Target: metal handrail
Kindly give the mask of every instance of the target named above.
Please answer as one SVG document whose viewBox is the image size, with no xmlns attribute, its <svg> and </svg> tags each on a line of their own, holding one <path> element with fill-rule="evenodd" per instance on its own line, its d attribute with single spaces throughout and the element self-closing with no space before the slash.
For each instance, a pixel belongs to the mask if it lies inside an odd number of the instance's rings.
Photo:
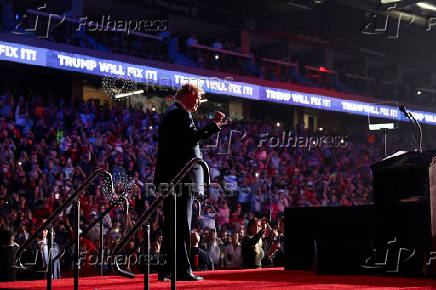
<svg viewBox="0 0 436 290">
<path fill-rule="evenodd" d="M 68 207 L 72 204 L 83 190 L 87 188 L 94 179 L 101 174 L 108 174 L 112 181 L 112 175 L 107 171 L 101 168 L 98 168 L 68 199 L 47 218 L 46 222 L 42 225 L 25 241 L 23 245 L 19 247 L 14 257 L 15 265 L 24 270 L 29 269 L 29 268 L 22 265 L 21 260 L 21 256 L 23 251 L 34 241 L 35 241 L 45 228 L 52 224 L 55 219 Z M 111 181 L 112 187 L 111 189 L 114 193 L 113 183 Z"/>
<path fill-rule="evenodd" d="M 147 243 L 147 237 L 143 239 L 136 245 L 135 245 L 133 249 L 129 249 L 134 252 L 135 252 L 140 248 L 144 246 L 144 243 Z M 201 216 L 201 203 L 198 199 L 194 199 L 192 204 L 197 203 L 198 208 L 198 212 L 197 216 Z M 147 223 L 148 228 L 150 227 L 149 223 L 148 225 Z M 145 256 L 147 257 L 150 255 L 148 254 Z M 149 235 L 149 231 L 148 229 L 148 233 Z M 58 255 L 61 256 L 61 254 Z M 56 256 L 55 260 L 57 258 Z"/>
<path fill-rule="evenodd" d="M 81 231 L 81 236 L 85 236 L 95 225 L 103 220 L 106 215 L 110 212 L 116 207 L 122 203 L 124 204 L 125 208 L 129 209 L 128 208 L 128 202 L 127 198 L 123 195 L 121 197 L 110 206 L 98 217 L 92 222 L 88 225 L 88 227 Z M 62 257 L 65 253 L 65 249 L 57 255 L 53 260 L 54 261 Z M 75 243 L 72 240 L 66 248 L 68 248 Z"/>
<path fill-rule="evenodd" d="M 204 170 L 204 179 L 209 186 L 210 182 L 209 168 L 207 164 L 203 159 L 197 157 L 190 160 L 181 170 L 161 193 L 159 197 L 150 205 L 149 209 L 142 214 L 135 224 L 121 240 L 114 249 L 111 260 L 113 261 L 114 269 L 119 275 L 133 279 L 135 276 L 135 274 L 129 271 L 121 269 L 117 258 L 119 253 L 125 246 L 131 238 L 139 229 L 151 216 L 154 212 L 167 197 L 171 196 L 172 189 L 180 183 L 185 176 L 196 164 L 200 164 Z"/>
</svg>

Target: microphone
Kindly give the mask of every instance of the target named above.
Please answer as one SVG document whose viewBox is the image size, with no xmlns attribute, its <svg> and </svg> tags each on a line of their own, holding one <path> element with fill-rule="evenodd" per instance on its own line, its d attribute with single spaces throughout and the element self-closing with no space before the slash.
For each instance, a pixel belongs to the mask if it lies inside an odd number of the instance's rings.
<svg viewBox="0 0 436 290">
<path fill-rule="evenodd" d="M 417 144 L 415 139 L 414 136 L 414 131 L 412 131 L 412 137 L 416 147 L 416 150 L 422 153 L 422 129 L 419 123 L 410 112 L 407 111 L 404 105 L 402 105 L 398 107 L 400 111 L 403 112 L 404 116 L 408 118 L 409 119 L 411 123 L 415 125 L 418 131 L 419 135 L 419 143 Z"/>
<path fill-rule="evenodd" d="M 399 106 L 399 109 L 402 113 L 403 111 L 404 116 L 408 118 L 412 117 L 411 116 L 411 113 L 407 111 L 404 105 L 400 105 L 402 106 Z"/>
</svg>

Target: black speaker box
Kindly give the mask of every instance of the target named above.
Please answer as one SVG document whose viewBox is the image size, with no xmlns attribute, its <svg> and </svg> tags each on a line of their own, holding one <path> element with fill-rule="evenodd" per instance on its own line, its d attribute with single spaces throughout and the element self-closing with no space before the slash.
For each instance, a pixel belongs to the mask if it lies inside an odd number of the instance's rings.
<svg viewBox="0 0 436 290">
<path fill-rule="evenodd" d="M 285 269 L 314 270 L 319 274 L 350 274 L 367 273 L 367 269 L 360 266 L 372 255 L 372 241 L 374 237 L 375 215 L 375 208 L 372 206 L 355 206 L 351 207 L 329 207 L 307 208 L 290 208 L 285 210 L 285 254 L 286 258 Z"/>
</svg>

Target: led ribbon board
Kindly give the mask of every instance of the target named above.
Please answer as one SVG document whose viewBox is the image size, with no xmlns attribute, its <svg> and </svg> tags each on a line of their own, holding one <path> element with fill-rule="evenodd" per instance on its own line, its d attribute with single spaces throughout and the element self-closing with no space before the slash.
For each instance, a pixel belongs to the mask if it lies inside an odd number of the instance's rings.
<svg viewBox="0 0 436 290">
<path fill-rule="evenodd" d="M 68 53 L 50 49 L 0 41 L 0 60 L 3 60 L 70 71 L 85 73 L 94 75 L 127 78 L 137 82 L 146 83 L 166 87 L 178 87 L 189 81 L 201 87 L 209 93 L 229 95 L 252 100 L 259 100 L 306 107 L 330 111 L 342 112 L 360 115 L 404 121 L 408 121 L 400 111 L 395 107 L 341 99 L 327 96 L 274 88 L 210 77 L 206 77 L 182 72 L 159 69 L 152 67 L 105 59 L 79 54 Z M 415 118 L 422 123 L 436 126 L 436 113 L 421 111 L 411 111 Z"/>
</svg>

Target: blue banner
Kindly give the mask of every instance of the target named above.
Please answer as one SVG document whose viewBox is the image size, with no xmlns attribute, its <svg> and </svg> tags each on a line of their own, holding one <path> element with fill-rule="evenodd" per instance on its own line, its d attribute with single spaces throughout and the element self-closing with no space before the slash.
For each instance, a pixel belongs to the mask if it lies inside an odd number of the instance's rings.
<svg viewBox="0 0 436 290">
<path fill-rule="evenodd" d="M 132 64 L 118 61 L 98 58 L 85 55 L 69 53 L 43 48 L 0 41 L 0 60 L 3 60 L 64 70 L 73 71 L 101 76 L 108 76 L 126 78 L 138 82 L 167 87 L 172 87 L 176 88 L 187 82 L 195 83 L 209 93 L 229 95 L 252 100 L 260 100 L 291 105 L 301 106 L 330 111 L 334 111 L 404 121 L 408 120 L 396 107 L 350 100 L 346 100 L 322 95 L 312 94 L 289 90 L 266 87 L 252 84 L 232 81 L 231 79 L 222 79 L 191 74 L 183 72 L 160 69 L 148 66 Z M 417 111 L 411 111 L 417 120 L 425 124 L 436 125 L 436 114 L 431 112 Z"/>
</svg>

